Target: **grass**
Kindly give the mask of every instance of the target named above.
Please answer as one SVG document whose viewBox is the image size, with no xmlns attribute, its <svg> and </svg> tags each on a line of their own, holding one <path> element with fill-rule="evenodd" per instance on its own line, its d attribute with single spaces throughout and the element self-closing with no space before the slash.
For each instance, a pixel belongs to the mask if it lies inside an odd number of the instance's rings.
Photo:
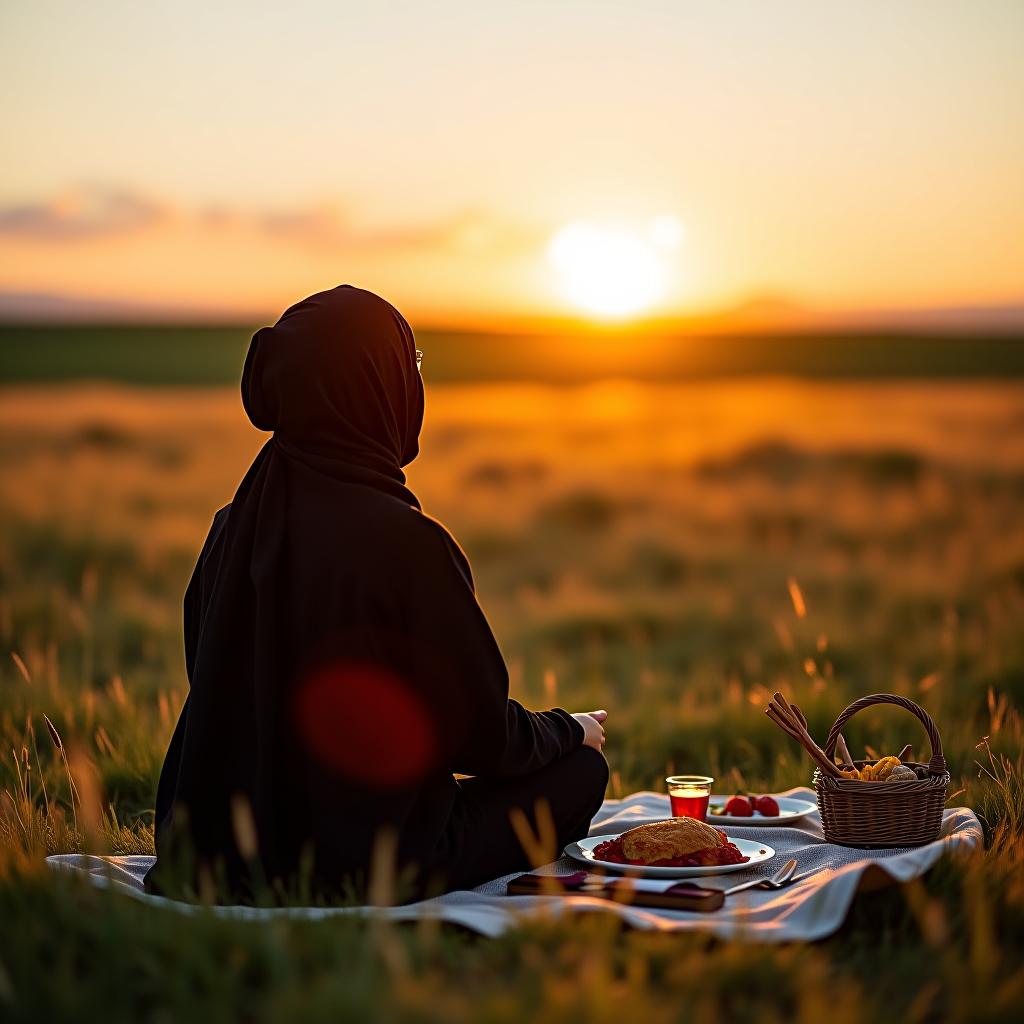
<svg viewBox="0 0 1024 1024">
<path fill-rule="evenodd" d="M 667 328 L 579 330 L 577 344 L 546 334 L 514 334 L 430 329 L 414 323 L 419 346 L 425 350 L 430 377 L 436 382 L 528 381 L 578 382 L 613 377 L 654 380 L 782 374 L 821 379 L 870 378 L 1004 378 L 1024 376 L 1024 338 L 1013 335 L 951 336 L 909 332 L 809 333 L 714 337 L 680 335 Z M 255 325 L 0 325 L 0 384 L 102 379 L 147 386 L 217 386 L 234 383 Z"/>
<path fill-rule="evenodd" d="M 1012 384 L 828 383 L 764 380 L 670 385 L 606 384 L 575 388 L 500 385 L 432 388 L 422 457 L 411 478 L 427 509 L 451 525 L 473 560 L 479 590 L 509 663 L 515 695 L 533 705 L 608 706 L 613 795 L 656 785 L 667 770 L 708 769 L 724 783 L 770 790 L 808 782 L 810 763 L 760 712 L 767 694 L 780 687 L 800 702 L 819 737 L 850 699 L 880 689 L 912 696 L 937 718 L 954 779 L 952 803 L 973 805 L 985 824 L 988 847 L 965 862 L 942 863 L 922 882 L 860 896 L 842 932 L 815 946 L 777 949 L 622 931 L 612 920 L 535 921 L 495 942 L 432 926 L 384 927 L 349 921 L 250 924 L 156 912 L 45 871 L 45 853 L 80 849 L 151 850 L 151 807 L 162 754 L 185 690 L 180 634 L 180 595 L 212 513 L 229 495 L 262 438 L 246 426 L 235 394 L 216 389 L 147 391 L 97 386 L 8 389 L 0 409 L 0 1020 L 581 1020 L 1005 1020 L 1024 1009 L 1024 630 L 1024 446 L 1021 387 Z M 893 750 L 924 738 L 915 721 L 893 709 L 862 714 L 846 732 L 852 749 Z"/>
</svg>

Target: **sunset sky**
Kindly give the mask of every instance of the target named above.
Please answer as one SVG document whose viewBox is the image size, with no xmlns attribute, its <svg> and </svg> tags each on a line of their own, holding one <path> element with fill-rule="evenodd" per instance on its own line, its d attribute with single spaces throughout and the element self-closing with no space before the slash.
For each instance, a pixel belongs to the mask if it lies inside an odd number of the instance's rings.
<svg viewBox="0 0 1024 1024">
<path fill-rule="evenodd" d="M 7 2 L 0 9 L 0 131 L 0 293 L 39 293 L 139 303 L 192 312 L 266 316 L 311 291 L 346 280 L 381 292 L 416 318 L 453 323 L 548 315 L 618 316 L 691 314 L 771 295 L 819 310 L 1011 303 L 1024 299 L 1024 2 L 1005 2 L 621 2 L 253 3 Z"/>
</svg>

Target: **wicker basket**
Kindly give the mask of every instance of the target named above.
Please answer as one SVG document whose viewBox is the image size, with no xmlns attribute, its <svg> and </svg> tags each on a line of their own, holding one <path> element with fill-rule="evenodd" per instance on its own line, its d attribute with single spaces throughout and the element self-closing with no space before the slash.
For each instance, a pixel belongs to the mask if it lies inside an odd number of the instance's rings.
<svg viewBox="0 0 1024 1024">
<path fill-rule="evenodd" d="M 927 765 L 908 763 L 909 768 L 927 768 L 928 778 L 911 781 L 883 782 L 833 778 L 816 769 L 814 781 L 825 839 L 830 842 L 855 847 L 917 846 L 936 840 L 940 834 L 946 789 L 950 781 L 938 731 L 932 718 L 916 703 L 900 696 L 888 694 L 874 694 L 862 698 L 849 705 L 839 716 L 830 731 L 824 749 L 829 758 L 833 758 L 840 731 L 849 719 L 864 708 L 879 704 L 894 704 L 914 714 L 925 728 L 931 745 L 931 758 Z M 865 762 L 855 762 L 860 768 Z"/>
</svg>

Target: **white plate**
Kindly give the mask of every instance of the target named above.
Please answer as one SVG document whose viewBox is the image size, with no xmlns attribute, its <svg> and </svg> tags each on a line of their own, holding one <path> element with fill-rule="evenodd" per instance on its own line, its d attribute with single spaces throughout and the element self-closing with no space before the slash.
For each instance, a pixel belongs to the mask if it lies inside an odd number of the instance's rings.
<svg viewBox="0 0 1024 1024">
<path fill-rule="evenodd" d="M 783 797 L 775 797 L 779 807 L 780 815 L 773 817 L 765 817 L 756 812 L 750 817 L 742 817 L 707 813 L 705 820 L 711 825 L 758 826 L 770 826 L 793 823 L 816 809 L 816 804 L 808 801 Z M 709 807 L 724 807 L 730 797 L 712 795 L 709 801 Z"/>
<path fill-rule="evenodd" d="M 750 858 L 747 862 L 735 864 L 689 867 L 646 866 L 618 864 L 597 859 L 593 854 L 594 848 L 603 842 L 617 838 L 617 834 L 585 838 L 564 848 L 566 855 L 591 867 L 598 867 L 621 874 L 655 878 L 681 878 L 729 873 L 743 870 L 764 862 L 774 857 L 775 851 L 767 845 L 747 840 L 730 838 L 742 854 Z"/>
</svg>

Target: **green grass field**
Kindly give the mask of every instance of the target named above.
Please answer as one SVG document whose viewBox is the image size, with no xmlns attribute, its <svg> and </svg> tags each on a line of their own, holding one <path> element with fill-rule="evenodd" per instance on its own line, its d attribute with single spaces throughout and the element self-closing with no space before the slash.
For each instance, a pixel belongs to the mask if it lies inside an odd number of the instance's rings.
<svg viewBox="0 0 1024 1024">
<path fill-rule="evenodd" d="M 1024 338 L 1012 336 L 963 337 L 907 333 L 869 333 L 704 337 L 613 328 L 581 333 L 574 342 L 546 334 L 489 334 L 416 328 L 417 342 L 426 353 L 428 374 L 434 382 L 533 381 L 570 383 L 615 377 L 652 380 L 787 375 L 817 379 L 968 378 L 1004 379 L 1024 376 Z M 0 324 L 0 385 L 65 380 L 103 380 L 151 386 L 225 385 L 235 381 L 255 326 L 20 326 Z"/>
<path fill-rule="evenodd" d="M 436 927 L 381 927 L 349 922 L 249 924 L 158 912 L 45 872 L 45 853 L 80 849 L 149 852 L 156 773 L 186 686 L 180 639 L 180 597 L 213 511 L 228 498 L 262 438 L 246 424 L 233 388 L 7 387 L 0 395 L 0 1020 L 591 1021 L 859 1021 L 1008 1020 L 1024 1009 L 1024 726 L 1024 384 L 985 382 L 750 379 L 677 383 L 433 385 L 428 392 L 428 424 L 411 478 L 427 510 L 449 524 L 472 558 L 482 599 L 510 666 L 514 694 L 532 706 L 607 707 L 612 796 L 659 784 L 667 769 L 711 771 L 721 784 L 770 790 L 808 782 L 810 761 L 762 715 L 768 694 L 781 688 L 800 702 L 819 738 L 850 699 L 879 690 L 906 694 L 926 706 L 939 724 L 954 780 L 951 802 L 977 808 L 989 846 L 965 863 L 942 863 L 923 883 L 863 895 L 839 935 L 814 947 L 768 948 L 622 931 L 611 920 L 537 921 L 495 942 Z M 891 708 L 861 715 L 846 733 L 852 748 L 890 752 L 924 737 L 912 719 Z M 44 714 L 62 737 L 67 765 L 49 735 Z M 3 378 L 31 377 L 6 361 Z M 208 384 L 216 369 L 185 381 Z"/>
</svg>

